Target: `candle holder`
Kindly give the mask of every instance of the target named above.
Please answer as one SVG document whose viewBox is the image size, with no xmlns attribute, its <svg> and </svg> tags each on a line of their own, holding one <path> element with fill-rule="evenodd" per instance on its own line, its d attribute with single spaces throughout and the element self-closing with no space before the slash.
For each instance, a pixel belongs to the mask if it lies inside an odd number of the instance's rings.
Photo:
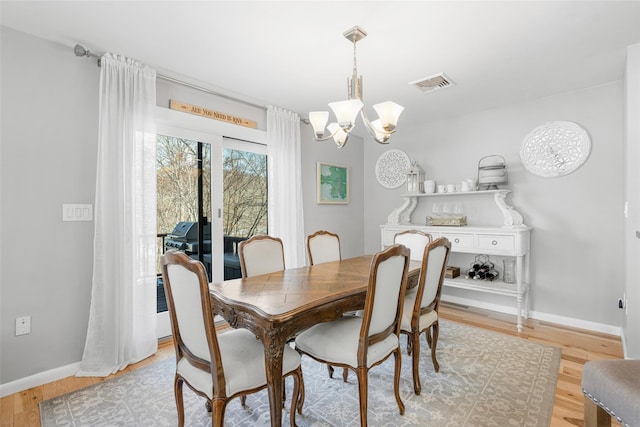
<svg viewBox="0 0 640 427">
<path fill-rule="evenodd" d="M 407 192 L 413 194 L 420 194 L 424 193 L 424 181 L 425 173 L 424 171 L 414 160 L 406 173 L 407 175 Z"/>
</svg>

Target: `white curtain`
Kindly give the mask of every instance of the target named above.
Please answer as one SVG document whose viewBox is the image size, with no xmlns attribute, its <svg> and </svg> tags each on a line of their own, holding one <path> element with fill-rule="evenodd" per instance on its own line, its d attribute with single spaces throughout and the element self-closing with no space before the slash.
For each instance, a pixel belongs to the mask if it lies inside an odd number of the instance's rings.
<svg viewBox="0 0 640 427">
<path fill-rule="evenodd" d="M 154 112 L 156 102 L 155 85 L 156 74 L 154 70 L 134 60 L 106 53 L 101 59 L 98 152 L 95 207 L 94 260 L 91 303 L 87 335 L 81 367 L 78 376 L 106 376 L 149 356 L 157 350 L 156 327 L 156 221 L 155 125 Z"/>
<path fill-rule="evenodd" d="M 269 165 L 269 199 L 268 220 L 269 234 L 282 239 L 285 253 L 285 264 L 288 269 L 305 265 L 305 245 L 301 173 L 301 153 L 300 120 L 298 114 L 278 107 L 269 106 L 267 110 L 267 130 Z"/>
</svg>

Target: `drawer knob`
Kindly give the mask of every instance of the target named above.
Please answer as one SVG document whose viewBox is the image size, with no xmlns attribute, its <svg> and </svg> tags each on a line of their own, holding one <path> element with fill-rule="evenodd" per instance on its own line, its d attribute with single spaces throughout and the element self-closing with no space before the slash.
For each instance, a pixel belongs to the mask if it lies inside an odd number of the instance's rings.
<svg viewBox="0 0 640 427">
<path fill-rule="evenodd" d="M 453 241 L 456 243 L 460 243 L 460 242 L 459 238 L 457 238 Z"/>
<path fill-rule="evenodd" d="M 492 246 L 493 244 L 494 246 L 498 244 L 499 243 L 495 240 L 493 240 L 492 242 Z"/>
</svg>

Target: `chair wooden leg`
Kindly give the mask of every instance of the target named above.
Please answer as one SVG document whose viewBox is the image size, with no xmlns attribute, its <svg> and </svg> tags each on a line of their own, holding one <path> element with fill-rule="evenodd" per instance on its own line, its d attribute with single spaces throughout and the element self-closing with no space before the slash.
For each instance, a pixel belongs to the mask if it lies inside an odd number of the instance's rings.
<svg viewBox="0 0 640 427">
<path fill-rule="evenodd" d="M 398 406 L 400 415 L 404 415 L 405 409 L 404 404 L 401 399 L 399 389 L 399 385 L 401 370 L 401 358 L 400 347 L 394 352 L 395 365 L 394 382 L 394 392 L 395 396 Z"/>
<path fill-rule="evenodd" d="M 439 366 L 438 362 L 436 358 L 436 353 L 437 343 L 439 335 L 439 322 L 437 321 L 432 325 L 433 333 L 433 338 L 431 344 L 431 352 L 432 360 L 435 372 L 439 372 Z"/>
<path fill-rule="evenodd" d="M 286 384 L 284 376 L 282 382 L 283 383 L 282 388 L 282 408 L 285 408 L 286 396 Z"/>
<path fill-rule="evenodd" d="M 346 382 L 348 381 L 348 370 L 347 368 L 343 368 L 343 381 Z M 331 365 L 327 365 L 329 377 L 332 378 L 333 378 L 334 369 Z"/>
<path fill-rule="evenodd" d="M 290 427 L 296 427 L 295 419 L 296 415 L 296 411 L 298 404 L 300 393 L 300 385 L 302 374 L 301 368 L 300 367 L 293 373 L 294 385 L 292 395 L 290 411 Z"/>
<path fill-rule="evenodd" d="M 214 399 L 213 403 L 212 422 L 212 427 L 223 427 L 224 425 L 225 400 L 223 399 Z"/>
<path fill-rule="evenodd" d="M 240 398 L 240 402 L 242 407 L 245 407 L 246 405 L 246 397 L 247 397 L 246 395 L 242 395 Z"/>
<path fill-rule="evenodd" d="M 367 411 L 368 389 L 368 372 L 366 367 L 359 367 L 355 370 L 358 378 L 359 394 L 360 420 L 361 427 L 367 427 Z"/>
<path fill-rule="evenodd" d="M 584 427 L 611 427 L 611 417 L 605 410 L 595 403 L 589 398 L 586 395 L 584 398 Z"/>
<path fill-rule="evenodd" d="M 413 343 L 412 338 L 412 334 L 407 334 L 407 353 L 410 357 L 412 353 Z"/>
<path fill-rule="evenodd" d="M 409 335 L 409 339 L 411 340 L 413 348 L 412 361 L 412 366 L 413 382 L 414 392 L 417 396 L 421 394 L 421 385 L 419 368 L 420 348 L 420 335 L 417 330 Z"/>
<path fill-rule="evenodd" d="M 302 373 L 302 369 L 300 366 L 299 381 L 299 392 L 297 400 L 297 409 L 299 414 L 302 414 L 302 409 L 305 399 L 305 393 L 304 378 Z"/>
<path fill-rule="evenodd" d="M 185 419 L 184 414 L 183 391 L 183 380 L 176 374 L 174 381 L 174 391 L 175 397 L 178 416 L 178 427 L 184 427 Z"/>
</svg>

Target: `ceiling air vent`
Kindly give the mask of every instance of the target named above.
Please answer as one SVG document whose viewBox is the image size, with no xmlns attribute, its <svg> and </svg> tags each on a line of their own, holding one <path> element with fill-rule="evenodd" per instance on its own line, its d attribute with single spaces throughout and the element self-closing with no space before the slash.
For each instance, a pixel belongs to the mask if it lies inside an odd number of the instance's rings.
<svg viewBox="0 0 640 427">
<path fill-rule="evenodd" d="M 444 73 L 439 73 L 439 74 L 417 80 L 408 84 L 415 86 L 423 92 L 430 92 L 439 89 L 449 87 L 456 84 Z"/>
</svg>

